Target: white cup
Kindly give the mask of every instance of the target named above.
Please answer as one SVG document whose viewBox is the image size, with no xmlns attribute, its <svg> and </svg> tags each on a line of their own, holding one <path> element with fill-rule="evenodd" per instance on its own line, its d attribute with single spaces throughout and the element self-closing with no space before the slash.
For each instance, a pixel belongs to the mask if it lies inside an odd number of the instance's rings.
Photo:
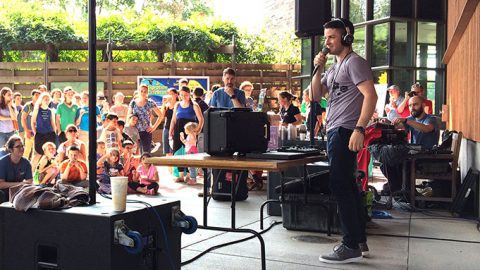
<svg viewBox="0 0 480 270">
<path fill-rule="evenodd" d="M 127 193 L 128 181 L 128 177 L 125 177 L 121 176 L 119 177 L 112 177 L 110 178 L 111 182 L 112 204 L 113 202 L 113 211 L 120 212 L 122 212 L 126 210 L 126 201 Z"/>
<path fill-rule="evenodd" d="M 300 133 L 300 140 L 302 140 L 302 141 L 306 139 L 306 134 L 304 133 Z"/>
</svg>

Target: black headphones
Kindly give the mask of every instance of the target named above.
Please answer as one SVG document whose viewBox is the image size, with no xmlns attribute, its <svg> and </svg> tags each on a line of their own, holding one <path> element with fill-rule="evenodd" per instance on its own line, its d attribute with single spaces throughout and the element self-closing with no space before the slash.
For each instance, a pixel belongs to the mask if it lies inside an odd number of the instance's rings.
<svg viewBox="0 0 480 270">
<path fill-rule="evenodd" d="M 351 33 L 349 27 L 347 27 L 343 19 L 341 18 L 337 18 L 332 21 L 337 21 L 341 22 L 345 30 L 341 37 L 341 43 L 343 46 L 350 47 L 352 44 L 354 40 L 354 36 Z"/>
</svg>

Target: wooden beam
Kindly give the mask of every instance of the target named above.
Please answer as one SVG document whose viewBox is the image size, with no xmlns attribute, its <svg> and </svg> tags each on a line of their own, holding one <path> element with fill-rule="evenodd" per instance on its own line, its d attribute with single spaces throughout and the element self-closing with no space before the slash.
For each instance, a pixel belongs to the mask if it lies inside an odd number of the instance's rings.
<svg viewBox="0 0 480 270">
<path fill-rule="evenodd" d="M 464 33 L 467 28 L 470 21 L 475 12 L 475 11 L 480 0 L 467 0 L 461 14 L 461 16 L 455 29 L 451 39 L 448 44 L 448 46 L 444 54 L 442 61 L 444 64 L 448 64 L 460 41 Z"/>
</svg>

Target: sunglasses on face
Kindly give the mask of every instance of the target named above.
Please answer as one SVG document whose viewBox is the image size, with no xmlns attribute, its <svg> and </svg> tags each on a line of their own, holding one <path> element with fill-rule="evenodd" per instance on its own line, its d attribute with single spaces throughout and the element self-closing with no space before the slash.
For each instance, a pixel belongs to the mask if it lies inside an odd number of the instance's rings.
<svg viewBox="0 0 480 270">
<path fill-rule="evenodd" d="M 75 133 L 78 131 L 74 129 L 70 129 L 68 130 L 66 131 L 68 132 Z"/>
</svg>

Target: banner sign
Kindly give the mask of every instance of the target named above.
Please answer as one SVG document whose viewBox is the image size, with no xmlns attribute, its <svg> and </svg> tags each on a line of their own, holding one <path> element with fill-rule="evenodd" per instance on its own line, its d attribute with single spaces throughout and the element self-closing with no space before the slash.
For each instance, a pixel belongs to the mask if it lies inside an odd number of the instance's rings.
<svg viewBox="0 0 480 270">
<path fill-rule="evenodd" d="M 161 106 L 162 102 L 163 96 L 168 94 L 167 91 L 170 88 L 174 88 L 178 89 L 179 85 L 178 81 L 183 78 L 189 79 L 188 87 L 192 90 L 197 87 L 204 88 L 204 94 L 208 88 L 209 90 L 209 77 L 205 76 L 194 76 L 190 77 L 182 76 L 138 76 L 137 79 L 138 86 L 145 83 L 149 88 L 149 96 L 152 100 L 156 102 L 157 106 Z"/>
</svg>

